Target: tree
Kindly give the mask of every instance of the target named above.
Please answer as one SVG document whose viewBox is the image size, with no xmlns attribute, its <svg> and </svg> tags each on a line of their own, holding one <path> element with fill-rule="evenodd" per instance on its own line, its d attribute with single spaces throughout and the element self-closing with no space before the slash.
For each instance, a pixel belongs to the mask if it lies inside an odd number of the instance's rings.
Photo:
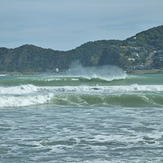
<svg viewBox="0 0 163 163">
<path fill-rule="evenodd" d="M 99 60 L 99 63 L 97 64 L 102 65 L 108 65 L 109 64 L 114 65 L 118 65 L 120 57 L 119 51 L 117 47 L 111 47 L 104 49 L 104 50 Z"/>
</svg>

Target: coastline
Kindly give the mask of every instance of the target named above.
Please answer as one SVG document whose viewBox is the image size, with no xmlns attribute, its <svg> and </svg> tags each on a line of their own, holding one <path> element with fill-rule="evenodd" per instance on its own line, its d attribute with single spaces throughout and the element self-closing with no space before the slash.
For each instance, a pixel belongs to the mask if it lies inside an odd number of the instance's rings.
<svg viewBox="0 0 163 163">
<path fill-rule="evenodd" d="M 149 70 L 130 70 L 126 71 L 128 75 L 129 74 L 163 74 L 163 69 L 151 69 Z"/>
<path fill-rule="evenodd" d="M 148 70 L 130 70 L 124 71 L 128 74 L 163 74 L 163 69 L 152 69 Z M 17 76 L 22 75 L 33 75 L 43 73 L 45 72 L 0 72 L 0 76 L 8 76 L 19 75 Z"/>
</svg>

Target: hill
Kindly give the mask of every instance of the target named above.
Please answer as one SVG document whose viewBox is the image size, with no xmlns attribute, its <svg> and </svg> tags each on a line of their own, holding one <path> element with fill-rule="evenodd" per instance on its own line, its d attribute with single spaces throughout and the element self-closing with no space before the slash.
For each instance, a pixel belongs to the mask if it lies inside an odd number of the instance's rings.
<svg viewBox="0 0 163 163">
<path fill-rule="evenodd" d="M 20 73 L 29 72 L 40 72 L 53 71 L 57 68 L 61 70 L 67 69 L 74 60 L 79 60 L 83 66 L 96 66 L 109 64 L 118 66 L 128 71 L 136 70 L 155 69 L 163 69 L 163 24 L 162 26 L 156 27 L 139 33 L 132 37 L 122 41 L 118 40 L 101 40 L 92 42 L 88 42 L 80 46 L 75 49 L 68 51 L 60 51 L 49 49 L 45 49 L 32 45 L 24 45 L 14 49 L 0 48 L 0 73 L 9 72 L 22 72 Z"/>
</svg>

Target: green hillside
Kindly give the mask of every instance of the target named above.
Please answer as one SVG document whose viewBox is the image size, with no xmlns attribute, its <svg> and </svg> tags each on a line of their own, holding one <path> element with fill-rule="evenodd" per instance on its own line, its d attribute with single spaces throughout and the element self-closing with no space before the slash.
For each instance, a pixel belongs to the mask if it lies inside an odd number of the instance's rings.
<svg viewBox="0 0 163 163">
<path fill-rule="evenodd" d="M 9 72 L 18 72 L 22 73 L 27 72 L 41 72 L 54 71 L 54 69 L 59 68 L 59 70 L 63 70 L 69 68 L 70 64 L 74 61 L 78 60 L 84 66 L 96 66 L 109 64 L 118 66 L 122 68 L 127 71 L 135 69 L 163 69 L 163 26 L 159 26 L 139 33 L 132 37 L 122 41 L 118 40 L 103 40 L 91 42 L 86 43 L 80 46 L 75 49 L 68 51 L 58 51 L 50 49 L 45 49 L 32 45 L 24 45 L 14 49 L 0 48 L 0 73 Z"/>
</svg>

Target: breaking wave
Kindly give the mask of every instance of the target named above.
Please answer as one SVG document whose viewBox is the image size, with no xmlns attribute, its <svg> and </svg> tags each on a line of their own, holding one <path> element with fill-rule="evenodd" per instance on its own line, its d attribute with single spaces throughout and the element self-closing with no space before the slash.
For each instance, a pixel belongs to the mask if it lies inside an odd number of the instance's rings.
<svg viewBox="0 0 163 163">
<path fill-rule="evenodd" d="M 52 104 L 55 106 L 64 106 L 68 107 L 75 106 L 102 106 L 100 107 L 107 106 L 113 106 L 130 107 L 159 106 L 163 106 L 163 85 L 139 85 L 136 84 L 127 86 L 123 85 L 113 86 L 42 86 L 26 85 L 7 87 L 0 87 L 0 107 L 18 107 L 35 105 Z"/>
<path fill-rule="evenodd" d="M 37 87 L 33 85 L 28 84 L 26 85 L 17 86 L 9 87 L 0 87 L 0 92 L 1 96 L 3 94 L 16 94 L 14 95 L 19 94 L 23 94 L 32 93 L 38 91 L 38 87 Z"/>
<path fill-rule="evenodd" d="M 52 98 L 53 96 L 53 94 L 49 94 L 47 95 L 35 95 L 31 96 L 33 95 L 19 96 L 4 96 L 4 95 L 0 97 L 0 102 L 1 100 L 0 107 L 19 107 L 28 106 L 42 104 L 48 103 Z"/>
<path fill-rule="evenodd" d="M 66 73 L 66 75 L 70 76 L 81 77 L 88 79 L 99 79 L 109 81 L 117 80 L 121 79 L 125 79 L 127 76 L 126 72 L 123 71 L 123 70 L 116 66 L 106 65 L 102 66 L 90 67 L 83 67 L 80 63 L 76 62 L 72 64 L 70 68 Z"/>
</svg>

